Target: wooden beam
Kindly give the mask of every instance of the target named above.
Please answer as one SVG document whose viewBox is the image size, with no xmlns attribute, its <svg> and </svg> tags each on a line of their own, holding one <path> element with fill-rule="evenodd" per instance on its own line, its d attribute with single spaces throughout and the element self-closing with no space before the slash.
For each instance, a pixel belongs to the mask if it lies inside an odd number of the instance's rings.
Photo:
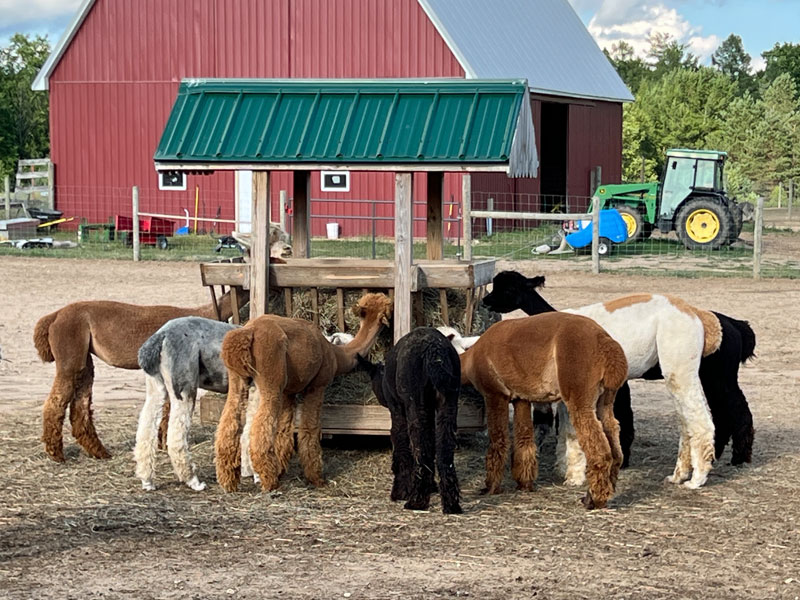
<svg viewBox="0 0 800 600">
<path fill-rule="evenodd" d="M 411 314 L 412 310 L 411 291 L 412 239 L 412 184 L 413 178 L 411 172 L 398 172 L 395 176 L 395 276 L 394 288 L 395 292 L 394 303 L 394 339 L 395 343 L 402 337 L 411 331 Z"/>
<path fill-rule="evenodd" d="M 252 229 L 250 292 L 250 318 L 254 319 L 267 313 L 268 309 L 269 275 L 269 224 L 270 184 L 268 171 L 253 171 L 253 177 L 252 214 L 253 218 Z"/>
<path fill-rule="evenodd" d="M 300 258 L 310 258 L 310 252 L 310 171 L 294 171 L 293 223 L 292 244 L 293 256 Z"/>
<path fill-rule="evenodd" d="M 443 173 L 429 173 L 427 177 L 427 259 L 434 260 L 441 260 L 443 257 L 443 220 L 442 216 L 443 212 Z"/>
<path fill-rule="evenodd" d="M 463 254 L 463 259 L 468 261 L 472 260 L 472 228 L 471 217 L 472 219 L 471 202 L 472 193 L 471 186 L 471 176 L 465 173 L 462 177 L 462 208 L 463 230 L 464 247 Z"/>
</svg>

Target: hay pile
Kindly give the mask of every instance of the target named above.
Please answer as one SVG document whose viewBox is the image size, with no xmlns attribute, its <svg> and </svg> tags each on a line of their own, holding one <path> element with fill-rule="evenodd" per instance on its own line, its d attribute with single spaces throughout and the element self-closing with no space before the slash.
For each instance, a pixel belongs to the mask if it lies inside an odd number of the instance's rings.
<svg viewBox="0 0 800 600">
<path fill-rule="evenodd" d="M 367 375 L 358 372 L 338 376 L 326 390 L 325 404 L 377 405 L 378 401 L 372 392 Z M 328 335 L 338 331 L 338 308 L 335 290 L 319 289 L 319 321 L 322 331 Z M 450 325 L 463 333 L 466 315 L 466 293 L 458 288 L 446 290 Z M 443 325 L 439 293 L 437 289 L 426 289 L 421 292 L 425 325 L 435 327 Z M 292 295 L 292 317 L 312 321 L 313 315 L 311 295 L 308 290 L 294 289 Z M 344 297 L 346 332 L 356 334 L 360 321 L 352 309 L 362 295 L 361 290 L 345 290 Z M 491 312 L 479 303 L 473 312 L 472 331 L 479 333 L 501 318 L 498 314 Z M 392 328 L 383 328 L 368 357 L 374 362 L 380 362 L 392 344 Z M 285 315 L 284 291 L 271 288 L 269 302 L 269 310 L 271 314 Z M 483 404 L 483 398 L 471 387 L 462 391 L 462 402 Z"/>
</svg>

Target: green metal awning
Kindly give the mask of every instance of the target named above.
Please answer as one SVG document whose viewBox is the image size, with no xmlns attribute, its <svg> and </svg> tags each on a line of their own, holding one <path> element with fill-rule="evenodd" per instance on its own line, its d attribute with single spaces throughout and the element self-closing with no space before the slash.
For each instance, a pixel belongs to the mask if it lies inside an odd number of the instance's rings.
<svg viewBox="0 0 800 600">
<path fill-rule="evenodd" d="M 527 80 L 470 80 L 456 79 L 422 80 L 307 80 L 189 79 L 183 81 L 154 158 L 157 170 L 300 169 L 348 168 L 353 170 L 502 171 L 514 177 L 536 176 L 538 165 Z"/>
</svg>

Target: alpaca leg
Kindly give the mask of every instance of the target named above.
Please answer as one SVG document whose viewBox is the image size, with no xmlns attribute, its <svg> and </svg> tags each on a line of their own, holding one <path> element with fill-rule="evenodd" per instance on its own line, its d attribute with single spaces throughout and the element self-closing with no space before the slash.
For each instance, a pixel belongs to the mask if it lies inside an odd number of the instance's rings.
<svg viewBox="0 0 800 600">
<path fill-rule="evenodd" d="M 304 400 L 298 430 L 298 454 L 306 479 L 316 487 L 320 487 L 326 483 L 322 475 L 321 422 L 321 408 L 324 397 L 325 387 L 308 390 L 304 393 Z"/>
<path fill-rule="evenodd" d="M 586 480 L 586 457 L 579 443 L 576 432 L 565 404 L 561 401 L 557 408 L 559 426 L 556 456 L 556 473 L 563 477 L 565 485 L 573 487 L 582 486 Z"/>
<path fill-rule="evenodd" d="M 612 456 L 611 477 L 612 485 L 616 486 L 617 481 L 620 469 L 623 463 L 624 457 L 620 441 L 621 434 L 619 424 L 614 414 L 613 406 L 614 408 L 615 397 L 619 397 L 618 391 L 610 390 L 606 390 L 601 395 L 598 401 L 597 412 L 600 421 L 609 444 Z"/>
<path fill-rule="evenodd" d="M 737 466 L 745 463 L 750 463 L 752 459 L 752 449 L 754 437 L 754 431 L 752 414 L 745 396 L 737 383 L 734 391 L 731 395 L 731 409 L 733 413 L 732 456 L 731 464 Z"/>
<path fill-rule="evenodd" d="M 632 410 L 630 388 L 627 382 L 618 389 L 613 405 L 613 413 L 619 424 L 619 440 L 623 456 L 623 460 L 621 468 L 627 468 L 629 464 L 631 449 L 632 444 L 634 440 L 634 418 Z"/>
<path fill-rule="evenodd" d="M 189 437 L 192 416 L 196 395 L 196 389 L 183 392 L 180 399 L 171 394 L 171 404 L 167 440 L 167 447 L 174 471 L 179 481 L 184 482 L 187 486 L 196 491 L 203 491 L 207 485 L 199 480 L 196 473 L 196 465 L 192 462 L 189 447 Z"/>
<path fill-rule="evenodd" d="M 458 398 L 457 394 L 449 398 L 438 397 L 438 407 L 436 417 L 436 450 L 437 466 L 440 482 L 440 493 L 443 512 L 447 514 L 461 514 L 463 511 L 460 505 L 460 488 L 454 463 L 454 454 L 456 445 Z"/>
<path fill-rule="evenodd" d="M 689 479 L 691 472 L 691 448 L 689 442 L 689 436 L 682 418 L 681 419 L 681 432 L 679 442 L 678 457 L 674 471 L 672 475 L 667 477 L 666 482 L 671 483 L 679 484 Z"/>
<path fill-rule="evenodd" d="M 683 443 L 688 446 L 692 475 L 685 485 L 691 489 L 699 488 L 704 484 L 711 469 L 714 456 L 714 426 L 706 400 L 698 377 L 686 372 L 686 367 L 681 371 L 668 372 L 662 360 L 662 367 L 667 387 L 676 404 L 678 413 L 685 430 L 682 434 Z M 681 446 L 675 472 L 670 482 L 679 483 L 685 475 L 685 446 Z"/>
<path fill-rule="evenodd" d="M 274 443 L 278 419 L 282 405 L 282 392 L 273 387 L 259 384 L 260 401 L 251 427 L 250 444 L 250 454 L 253 467 L 261 481 L 261 490 L 266 491 L 272 491 L 278 487 L 279 469 L 274 448 Z"/>
<path fill-rule="evenodd" d="M 393 484 L 390 496 L 392 501 L 407 500 L 410 496 L 411 485 L 414 469 L 414 463 L 409 436 L 407 418 L 401 404 L 394 397 L 389 404 L 391 419 L 391 429 L 390 434 L 393 448 L 392 455 Z"/>
<path fill-rule="evenodd" d="M 157 450 L 159 422 L 163 405 L 166 400 L 167 392 L 162 383 L 149 375 L 145 375 L 146 391 L 146 398 L 139 417 L 134 454 L 136 466 L 135 473 L 141 480 L 143 490 L 155 490 L 156 488 L 153 482 Z"/>
<path fill-rule="evenodd" d="M 241 449 L 241 474 L 244 478 L 252 476 L 255 484 L 260 484 L 260 477 L 254 472 L 250 455 L 250 433 L 253 419 L 258 407 L 259 397 L 257 388 L 250 388 L 244 427 L 242 432 L 240 445 Z"/>
<path fill-rule="evenodd" d="M 425 510 L 429 509 L 431 490 L 434 486 L 435 452 L 435 418 L 433 413 L 435 409 L 435 401 L 426 402 L 426 393 L 423 388 L 406 396 L 408 403 L 408 428 L 412 454 L 414 458 L 414 470 L 411 482 L 410 496 L 403 508 L 413 510 Z M 434 393 L 431 389 L 427 393 Z"/>
<path fill-rule="evenodd" d="M 602 426 L 596 415 L 594 404 L 583 399 L 577 399 L 577 403 L 566 398 L 564 402 L 570 402 L 569 412 L 581 447 L 585 453 L 588 466 L 586 473 L 589 489 L 583 500 L 584 506 L 588 509 L 603 508 L 614 492 L 615 487 L 612 477 L 612 466 L 614 462 L 610 445 Z"/>
<path fill-rule="evenodd" d="M 62 429 L 67 409 L 75 394 L 75 377 L 72 372 L 57 368 L 56 375 L 49 395 L 45 402 L 43 409 L 43 423 L 42 440 L 48 455 L 57 462 L 64 462 Z"/>
<path fill-rule="evenodd" d="M 485 486 L 481 493 L 496 494 L 501 493 L 501 486 L 509 447 L 508 434 L 508 398 L 499 394 L 484 395 L 487 409 L 487 418 L 489 438 L 489 446 L 486 457 L 486 468 L 487 472 Z"/>
<path fill-rule="evenodd" d="M 529 491 L 534 490 L 534 483 L 538 475 L 538 466 L 534 436 L 533 423 L 531 417 L 531 406 L 529 402 L 521 400 L 514 400 L 514 419 L 513 423 L 514 431 L 512 466 L 512 475 L 517 484 L 518 490 Z"/>
<path fill-rule="evenodd" d="M 277 427 L 275 442 L 275 452 L 279 468 L 279 477 L 287 471 L 290 460 L 294 452 L 295 447 L 294 440 L 294 420 L 296 401 L 295 396 L 284 394 L 282 404 L 282 408 Z"/>
<path fill-rule="evenodd" d="M 168 397 L 162 411 L 162 416 L 159 427 L 158 440 L 158 449 L 162 450 L 167 448 L 167 433 L 169 425 L 170 403 Z"/>
<path fill-rule="evenodd" d="M 216 431 L 215 448 L 215 458 L 217 479 L 222 488 L 228 492 L 235 491 L 239 483 L 241 463 L 240 439 L 248 395 L 247 379 L 229 371 L 229 386 L 227 399 Z"/>
<path fill-rule="evenodd" d="M 88 355 L 85 367 L 76 379 L 76 391 L 70 405 L 70 419 L 73 436 L 81 447 L 83 447 L 90 456 L 100 459 L 110 458 L 111 454 L 105 449 L 97 434 L 93 422 L 93 416 L 91 406 L 94 371 L 92 357 Z"/>
</svg>

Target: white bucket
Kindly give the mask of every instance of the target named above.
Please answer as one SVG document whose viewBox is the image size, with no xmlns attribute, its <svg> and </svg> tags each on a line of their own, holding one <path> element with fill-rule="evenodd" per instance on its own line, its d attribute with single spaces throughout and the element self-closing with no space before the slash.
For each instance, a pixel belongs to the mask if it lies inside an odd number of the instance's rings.
<svg viewBox="0 0 800 600">
<path fill-rule="evenodd" d="M 339 224 L 335 222 L 331 222 L 326 224 L 327 230 L 327 238 L 331 240 L 338 239 L 339 235 Z"/>
</svg>

